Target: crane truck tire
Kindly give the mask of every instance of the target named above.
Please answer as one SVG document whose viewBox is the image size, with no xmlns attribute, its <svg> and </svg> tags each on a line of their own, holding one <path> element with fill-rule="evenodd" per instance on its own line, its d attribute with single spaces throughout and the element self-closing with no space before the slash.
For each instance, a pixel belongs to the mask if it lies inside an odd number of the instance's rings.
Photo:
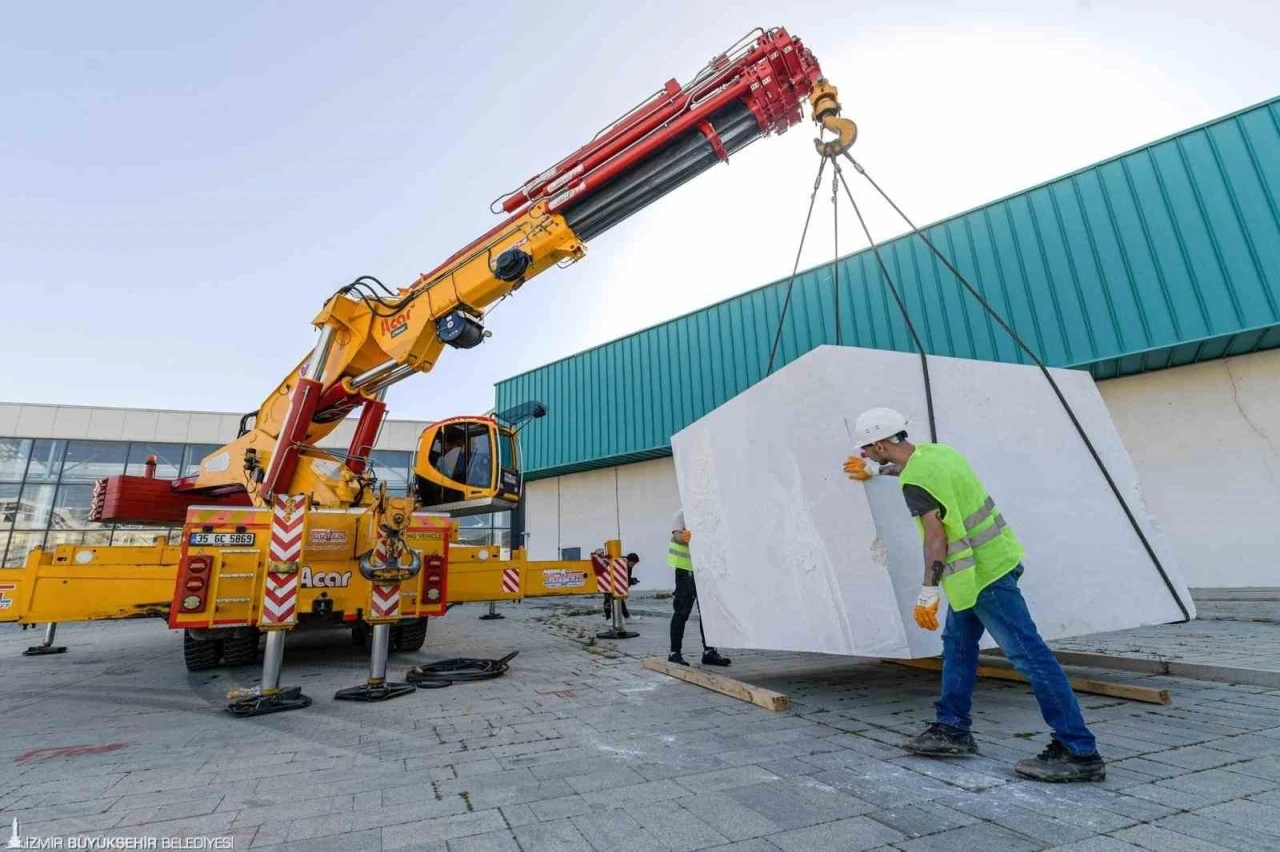
<svg viewBox="0 0 1280 852">
<path fill-rule="evenodd" d="M 223 640 L 223 657 L 224 663 L 227 667 L 250 665 L 254 664 L 257 660 L 261 632 L 256 629 L 251 629 L 246 635 L 229 637 Z"/>
<path fill-rule="evenodd" d="M 422 618 L 413 622 L 399 625 L 393 628 L 391 637 L 392 649 L 401 652 L 414 652 L 420 650 L 424 645 L 426 640 L 428 619 Z"/>
<path fill-rule="evenodd" d="M 424 646 L 427 632 L 427 617 L 399 623 L 391 627 L 389 639 L 389 653 L 410 652 L 419 650 Z M 368 625 L 357 625 L 352 628 L 352 644 L 369 652 L 372 648 L 372 631 Z"/>
<path fill-rule="evenodd" d="M 205 671 L 217 667 L 222 653 L 222 641 L 215 639 L 197 639 L 190 630 L 184 630 L 183 641 L 183 653 L 186 667 L 189 672 Z"/>
</svg>

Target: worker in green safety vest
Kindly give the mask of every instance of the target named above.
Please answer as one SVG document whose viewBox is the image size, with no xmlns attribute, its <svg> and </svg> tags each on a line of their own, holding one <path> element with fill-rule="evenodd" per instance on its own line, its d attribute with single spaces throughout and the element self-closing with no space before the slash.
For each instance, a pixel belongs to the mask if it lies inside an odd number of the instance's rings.
<svg viewBox="0 0 1280 852">
<path fill-rule="evenodd" d="M 675 572 L 675 592 L 673 598 L 674 613 L 670 626 L 671 651 L 668 658 L 669 662 L 686 666 L 690 664 L 681 656 L 684 630 L 697 598 L 697 593 L 690 550 L 691 533 L 685 525 L 684 514 L 681 509 L 675 516 L 668 552 L 668 564 Z M 703 665 L 728 666 L 731 662 L 728 658 L 721 656 L 715 648 L 707 645 L 705 634 L 699 618 L 699 629 L 704 649 L 702 660 Z"/>
<path fill-rule="evenodd" d="M 942 695 L 935 705 L 937 721 L 902 746 L 913 754 L 937 757 L 975 754 L 979 751 L 971 732 L 970 710 L 978 665 L 980 640 L 986 630 L 1031 685 L 1043 717 L 1053 731 L 1051 744 L 1037 757 L 1020 760 L 1014 768 L 1018 775 L 1035 780 L 1060 782 L 1105 780 L 1105 766 L 1063 669 L 1041 637 L 1018 586 L 1024 551 L 1010 526 L 962 454 L 946 444 L 912 444 L 908 438 L 906 417 L 891 408 L 872 408 L 856 420 L 854 436 L 862 454 L 848 457 L 844 469 L 851 479 L 864 481 L 878 474 L 898 476 L 906 502 L 924 542 L 924 582 L 914 610 L 914 620 L 922 629 L 937 630 L 940 585 L 949 605 L 943 635 Z"/>
</svg>

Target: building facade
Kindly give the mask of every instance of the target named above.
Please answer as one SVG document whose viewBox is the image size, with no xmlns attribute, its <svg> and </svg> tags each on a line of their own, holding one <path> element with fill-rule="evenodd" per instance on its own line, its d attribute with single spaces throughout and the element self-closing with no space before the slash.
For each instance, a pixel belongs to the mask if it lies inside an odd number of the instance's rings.
<svg viewBox="0 0 1280 852">
<path fill-rule="evenodd" d="M 1192 586 L 1278 586 L 1272 519 L 1280 512 L 1280 353 L 1280 289 L 1280 104 L 1279 97 L 929 226 L 924 230 L 1046 363 L 1088 370 L 1098 383 L 1142 479 L 1146 502 L 1172 540 Z M 670 452 L 671 435 L 763 378 L 778 326 L 782 327 L 776 368 L 835 338 L 834 279 L 839 281 L 838 308 L 845 345 L 913 352 L 907 329 L 889 294 L 873 253 L 867 250 L 780 281 L 498 383 L 497 408 L 535 399 L 547 405 L 549 414 L 521 433 L 527 478 L 525 527 L 531 555 L 540 559 L 622 532 L 624 547 L 638 549 L 642 587 L 672 585 L 662 557 L 672 516 L 679 504 Z M 884 242 L 881 253 L 929 354 L 1021 363 L 1028 360 L 915 236 Z"/>
<path fill-rule="evenodd" d="M 143 475 L 147 457 L 157 456 L 156 477 L 173 478 L 195 473 L 202 458 L 237 436 L 240 414 L 0 403 L 0 566 L 21 566 L 31 547 L 64 544 L 150 544 L 158 534 L 178 542 L 180 529 L 100 524 L 87 520 L 93 483 L 103 477 L 121 474 Z M 418 436 L 427 422 L 386 420 L 372 455 L 374 471 L 393 494 L 408 494 Z M 460 519 L 460 538 L 468 543 L 510 546 L 510 513 Z M 345 452 L 354 422 L 342 423 L 320 446 Z"/>
</svg>

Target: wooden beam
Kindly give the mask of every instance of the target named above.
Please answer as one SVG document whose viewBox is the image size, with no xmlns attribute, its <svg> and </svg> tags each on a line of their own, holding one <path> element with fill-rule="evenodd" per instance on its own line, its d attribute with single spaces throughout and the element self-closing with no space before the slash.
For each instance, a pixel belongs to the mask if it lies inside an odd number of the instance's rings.
<svg viewBox="0 0 1280 852">
<path fill-rule="evenodd" d="M 786 695 L 769 690 L 699 669 L 672 664 L 655 657 L 646 657 L 641 664 L 646 668 L 665 674 L 719 693 L 752 703 L 772 711 L 786 710 L 789 706 L 789 700 Z"/>
<path fill-rule="evenodd" d="M 1095 694 L 1147 703 L 1167 705 L 1173 703 L 1169 690 L 1081 678 L 1068 678 L 1072 688 L 1077 692 Z M 978 676 L 994 679 L 1027 683 L 1027 679 L 1016 670 L 993 666 L 978 666 Z M 942 671 L 942 662 L 938 657 L 912 660 L 883 660 L 892 664 L 934 671 Z"/>
</svg>

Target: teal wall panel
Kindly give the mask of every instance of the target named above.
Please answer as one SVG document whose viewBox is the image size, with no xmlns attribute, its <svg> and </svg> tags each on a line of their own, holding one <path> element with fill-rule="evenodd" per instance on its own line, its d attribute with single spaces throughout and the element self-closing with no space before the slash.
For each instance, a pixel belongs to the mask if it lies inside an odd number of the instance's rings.
<svg viewBox="0 0 1280 852">
<path fill-rule="evenodd" d="M 927 227 L 928 235 L 1048 364 L 1089 369 L 1099 380 L 1280 346 L 1280 97 Z M 763 377 L 789 283 L 784 279 L 499 383 L 495 389 L 498 410 L 532 399 L 546 403 L 550 414 L 528 426 L 521 435 L 526 470 L 532 478 L 669 454 L 670 436 Z M 915 351 L 872 252 L 865 250 L 797 275 L 779 346 L 777 367 L 836 337 L 833 277 L 838 262 L 842 342 L 861 347 Z M 928 353 L 1018 363 L 1027 359 L 916 237 L 904 236 L 883 244 L 882 254 Z"/>
</svg>

